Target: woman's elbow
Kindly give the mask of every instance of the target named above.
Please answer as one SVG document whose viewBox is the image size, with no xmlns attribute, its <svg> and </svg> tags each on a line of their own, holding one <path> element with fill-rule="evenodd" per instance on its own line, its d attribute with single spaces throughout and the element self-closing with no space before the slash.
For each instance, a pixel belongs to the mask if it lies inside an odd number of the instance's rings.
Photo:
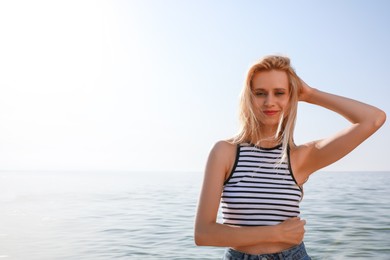
<svg viewBox="0 0 390 260">
<path fill-rule="evenodd" d="M 194 235 L 194 239 L 195 245 L 200 246 L 205 246 L 207 245 L 206 240 L 206 235 L 198 229 L 195 229 Z"/>
<path fill-rule="evenodd" d="M 196 246 L 204 246 L 203 240 L 201 236 L 197 233 L 195 233 L 194 236 L 194 241 Z"/>
<path fill-rule="evenodd" d="M 208 246 L 210 245 L 209 241 L 209 237 L 210 237 L 207 231 L 209 229 L 206 227 L 202 227 L 196 226 L 194 232 L 194 239 L 195 245 L 200 246 Z"/>
<path fill-rule="evenodd" d="M 375 117 L 372 118 L 372 127 L 374 132 L 380 128 L 386 121 L 386 113 L 383 111 L 378 109 L 378 111 L 375 116 Z"/>
<path fill-rule="evenodd" d="M 378 129 L 385 123 L 386 119 L 386 113 L 384 111 L 380 110 L 379 109 L 378 114 L 375 119 L 374 126 L 375 129 Z"/>
</svg>

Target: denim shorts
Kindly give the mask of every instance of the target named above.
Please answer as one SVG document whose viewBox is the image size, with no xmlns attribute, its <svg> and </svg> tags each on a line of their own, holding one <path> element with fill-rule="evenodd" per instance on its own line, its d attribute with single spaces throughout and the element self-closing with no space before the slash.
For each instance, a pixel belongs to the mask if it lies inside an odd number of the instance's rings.
<svg viewBox="0 0 390 260">
<path fill-rule="evenodd" d="M 260 254 L 258 255 L 248 254 L 241 252 L 235 250 L 231 248 L 227 248 L 224 255 L 222 259 L 225 260 L 311 260 L 306 251 L 304 243 L 302 241 L 302 243 L 289 249 L 282 251 L 278 253 L 268 254 Z"/>
</svg>

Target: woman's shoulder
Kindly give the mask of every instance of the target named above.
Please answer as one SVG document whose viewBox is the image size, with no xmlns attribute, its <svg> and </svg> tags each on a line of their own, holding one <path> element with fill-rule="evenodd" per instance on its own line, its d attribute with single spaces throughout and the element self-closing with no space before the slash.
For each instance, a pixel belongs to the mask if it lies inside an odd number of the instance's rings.
<svg viewBox="0 0 390 260">
<path fill-rule="evenodd" d="M 220 140 L 215 143 L 213 147 L 213 151 L 217 152 L 218 153 L 224 153 L 235 152 L 237 148 L 237 144 L 236 144 L 232 141 L 228 139 L 229 140 Z"/>
<path fill-rule="evenodd" d="M 296 145 L 296 144 L 289 146 L 289 148 L 291 156 L 295 161 L 301 159 L 305 157 L 308 152 L 309 152 L 311 148 L 311 144 L 309 143 L 304 144 Z"/>
<path fill-rule="evenodd" d="M 218 140 L 214 145 L 211 150 L 210 155 L 211 157 L 216 159 L 219 161 L 229 162 L 235 158 L 237 149 L 237 144 L 236 144 L 230 140 Z"/>
<path fill-rule="evenodd" d="M 299 145 L 295 145 L 290 148 L 290 160 L 292 169 L 294 173 L 296 179 L 299 185 L 303 185 L 307 180 L 312 172 L 312 171 L 308 170 L 308 166 L 306 166 L 312 162 L 308 158 L 308 157 L 313 149 L 315 149 L 315 142 L 310 142 L 303 144 Z"/>
<path fill-rule="evenodd" d="M 210 155 L 209 159 L 210 165 L 214 165 L 216 168 L 213 169 L 221 169 L 221 173 L 225 174 L 225 180 L 226 180 L 233 167 L 236 156 L 238 144 L 236 144 L 230 140 L 220 140 L 215 143 L 210 153 Z"/>
</svg>

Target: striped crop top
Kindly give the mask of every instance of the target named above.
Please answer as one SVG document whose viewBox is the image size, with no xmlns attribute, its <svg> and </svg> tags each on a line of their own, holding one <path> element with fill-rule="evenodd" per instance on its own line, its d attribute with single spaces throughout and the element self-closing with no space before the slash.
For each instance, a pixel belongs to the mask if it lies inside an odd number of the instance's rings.
<svg viewBox="0 0 390 260">
<path fill-rule="evenodd" d="M 229 178 L 225 181 L 221 200 L 223 220 L 224 224 L 243 226 L 266 226 L 275 225 L 289 218 L 300 215 L 299 204 L 303 196 L 303 192 L 294 179 L 290 165 L 290 157 L 288 152 L 287 159 L 281 162 L 282 152 L 282 145 L 272 148 L 263 148 L 250 144 L 241 144 L 237 146 L 237 154 L 233 168 Z"/>
</svg>

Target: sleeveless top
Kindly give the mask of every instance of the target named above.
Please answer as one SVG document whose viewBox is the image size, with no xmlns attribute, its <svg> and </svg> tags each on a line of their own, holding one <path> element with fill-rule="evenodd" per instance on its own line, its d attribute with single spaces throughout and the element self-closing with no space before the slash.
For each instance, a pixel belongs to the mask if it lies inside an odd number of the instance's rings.
<svg viewBox="0 0 390 260">
<path fill-rule="evenodd" d="M 263 148 L 250 144 L 241 144 L 237 146 L 237 154 L 231 174 L 224 184 L 221 200 L 223 220 L 224 224 L 243 226 L 268 226 L 280 223 L 289 218 L 298 216 L 300 214 L 299 205 L 303 195 L 303 191 L 298 185 L 291 171 L 289 149 L 286 159 L 282 161 L 282 145 L 272 148 Z"/>
</svg>

